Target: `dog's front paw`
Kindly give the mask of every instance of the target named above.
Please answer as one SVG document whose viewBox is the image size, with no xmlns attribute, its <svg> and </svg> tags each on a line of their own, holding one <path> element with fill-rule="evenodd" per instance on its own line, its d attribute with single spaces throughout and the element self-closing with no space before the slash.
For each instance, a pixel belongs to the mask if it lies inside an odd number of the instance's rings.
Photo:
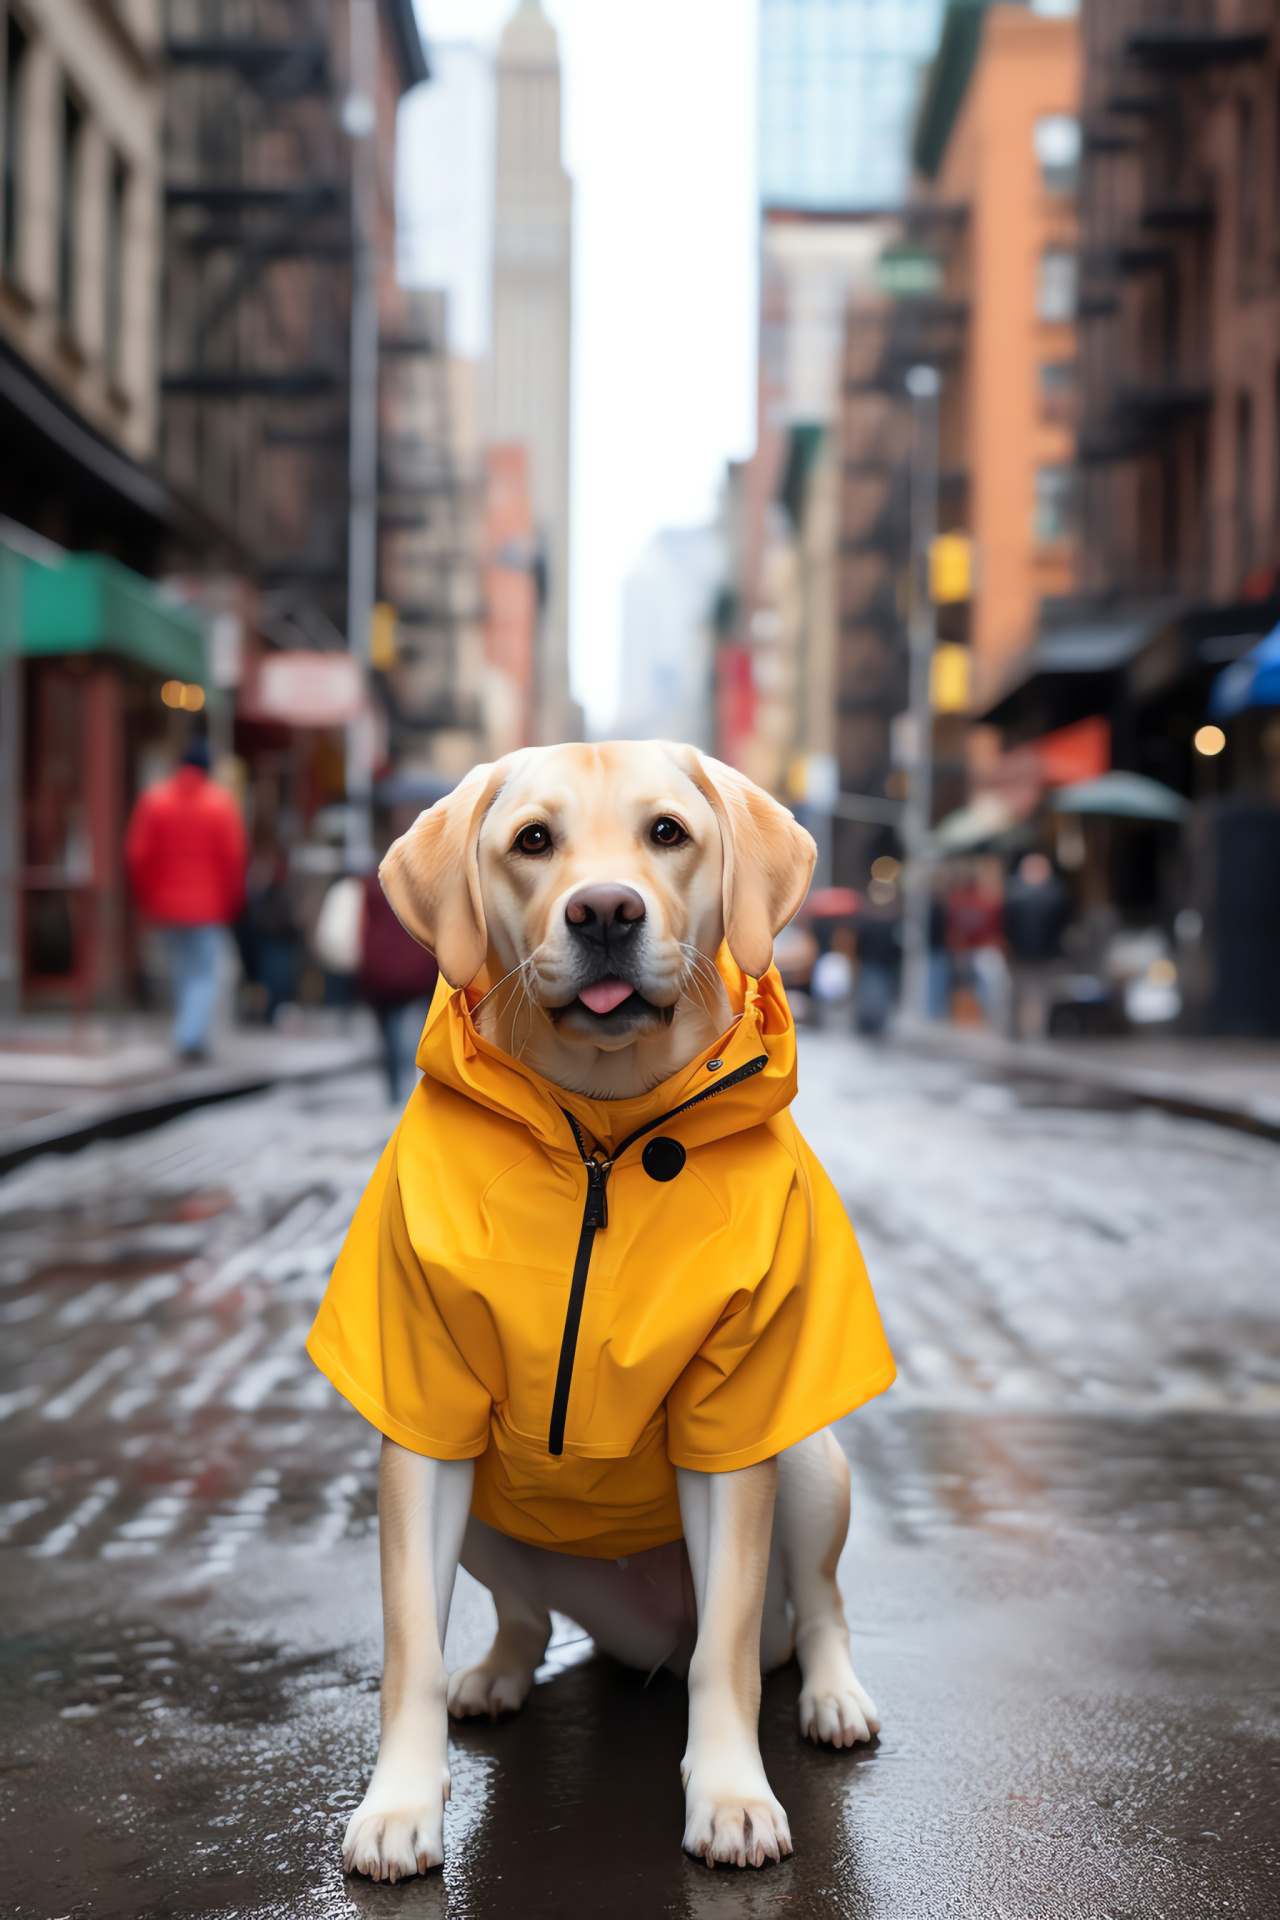
<svg viewBox="0 0 1280 1920">
<path fill-rule="evenodd" d="M 375 1881 L 394 1881 L 424 1873 L 443 1864 L 443 1812 L 450 1793 L 447 1773 L 433 1784 L 429 1775 L 416 1780 L 405 1774 L 379 1781 L 376 1771 L 366 1796 L 349 1821 L 343 1843 L 343 1871 L 363 1873 Z"/>
<path fill-rule="evenodd" d="M 502 1714 L 518 1711 L 529 1693 L 546 1647 L 546 1635 L 536 1631 L 521 1630 L 509 1625 L 501 1629 L 484 1660 L 470 1668 L 456 1670 L 448 1682 L 448 1712 L 456 1718 L 484 1716 L 496 1721 Z"/>
<path fill-rule="evenodd" d="M 793 1851 L 787 1815 L 769 1788 L 762 1767 L 749 1769 L 750 1777 L 738 1783 L 703 1780 L 695 1764 L 686 1778 L 686 1825 L 682 1844 L 685 1850 L 713 1867 L 718 1864 L 761 1867 L 769 1860 L 776 1861 Z"/>
<path fill-rule="evenodd" d="M 844 1633 L 832 1630 L 813 1635 L 798 1650 L 802 1673 L 802 1686 L 798 1708 L 800 1734 L 815 1741 L 842 1748 L 868 1741 L 880 1730 L 881 1722 L 873 1701 L 859 1682 L 853 1670 Z"/>
</svg>

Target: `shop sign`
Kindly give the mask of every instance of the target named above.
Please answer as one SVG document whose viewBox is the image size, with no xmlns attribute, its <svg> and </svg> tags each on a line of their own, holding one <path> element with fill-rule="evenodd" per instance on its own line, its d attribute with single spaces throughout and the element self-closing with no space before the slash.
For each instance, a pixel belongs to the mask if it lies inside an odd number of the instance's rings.
<svg viewBox="0 0 1280 1920">
<path fill-rule="evenodd" d="M 323 727 L 343 725 L 356 718 L 366 707 L 364 676 L 359 662 L 348 653 L 299 650 L 260 654 L 253 674 L 243 690 L 239 706 L 242 717 L 251 720 L 267 720 L 299 727 Z"/>
</svg>

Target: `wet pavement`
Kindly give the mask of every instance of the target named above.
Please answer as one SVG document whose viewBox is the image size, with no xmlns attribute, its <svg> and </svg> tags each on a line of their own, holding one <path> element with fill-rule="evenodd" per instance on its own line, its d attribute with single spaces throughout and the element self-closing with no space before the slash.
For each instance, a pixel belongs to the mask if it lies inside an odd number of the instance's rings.
<svg viewBox="0 0 1280 1920">
<path fill-rule="evenodd" d="M 391 1889 L 342 1877 L 337 1844 L 377 1746 L 376 1437 L 308 1366 L 300 1341 L 390 1120 L 372 1074 L 289 1088 L 190 1115 L 152 1133 L 34 1162 L 0 1182 L 0 1912 L 45 1920 L 133 1915 L 730 1916 L 1272 1916 L 1280 1911 L 1280 1258 L 1280 1153 L 1273 1145 L 1153 1111 L 1080 1106 L 1070 1089 L 981 1082 L 964 1065 L 897 1056 L 826 1035 L 805 1037 L 799 1114 L 855 1217 L 903 1372 L 899 1387 L 839 1430 L 854 1467 L 855 1518 L 843 1571 L 857 1666 L 886 1719 L 874 1748 L 834 1755 L 794 1736 L 795 1670 L 766 1682 L 761 1728 L 767 1768 L 792 1820 L 796 1857 L 757 1874 L 711 1873 L 680 1855 L 683 1690 L 602 1662 L 566 1620 L 524 1714 L 507 1724 L 456 1729 L 444 1873 Z M 464 1575 L 449 1634 L 452 1661 L 484 1643 L 490 1603 Z"/>
</svg>

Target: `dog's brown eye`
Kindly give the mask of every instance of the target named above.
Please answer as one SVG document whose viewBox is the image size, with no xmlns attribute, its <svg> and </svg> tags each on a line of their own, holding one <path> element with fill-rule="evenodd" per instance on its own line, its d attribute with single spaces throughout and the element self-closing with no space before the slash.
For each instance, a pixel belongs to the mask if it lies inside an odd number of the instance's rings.
<svg viewBox="0 0 1280 1920">
<path fill-rule="evenodd" d="M 536 855 L 548 851 L 552 845 L 550 831 L 541 823 L 532 823 L 521 830 L 514 843 L 514 850 L 525 854 Z"/>
<path fill-rule="evenodd" d="M 689 835 L 679 822 L 670 817 L 662 817 L 655 822 L 651 829 L 650 838 L 655 844 L 666 847 L 675 847 L 689 840 Z"/>
</svg>

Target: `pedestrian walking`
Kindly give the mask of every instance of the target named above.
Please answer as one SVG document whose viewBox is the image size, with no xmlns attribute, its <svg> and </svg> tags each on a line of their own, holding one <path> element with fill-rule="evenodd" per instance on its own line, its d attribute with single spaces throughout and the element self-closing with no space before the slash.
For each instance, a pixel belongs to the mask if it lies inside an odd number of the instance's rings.
<svg viewBox="0 0 1280 1920">
<path fill-rule="evenodd" d="M 902 931 L 900 902 L 894 889 L 889 899 L 868 901 L 860 910 L 855 923 L 858 965 L 856 983 L 856 1025 L 858 1033 L 869 1038 L 884 1035 L 898 992 L 902 961 Z"/>
<path fill-rule="evenodd" d="M 930 894 L 928 932 L 928 955 L 926 992 L 928 1018 L 932 1021 L 945 1021 L 950 1017 L 953 974 L 952 956 L 947 946 L 947 912 L 935 884 Z"/>
<path fill-rule="evenodd" d="M 993 861 L 980 868 L 976 865 L 946 894 L 946 947 L 951 956 L 956 986 L 971 999 L 988 1026 L 999 1032 L 1005 1030 L 1008 1001 L 1008 970 L 1004 952 L 1003 908 L 999 869 Z"/>
<path fill-rule="evenodd" d="M 1072 916 L 1071 892 L 1043 852 L 1027 853 L 1006 886 L 1004 906 L 1004 931 L 1011 957 L 1010 1025 L 1013 1039 L 1041 1040 L 1047 1032 L 1054 985 L 1058 970 L 1062 936 Z"/>
<path fill-rule="evenodd" d="M 295 917 L 290 892 L 287 861 L 280 855 L 270 853 L 252 861 L 247 903 L 236 928 L 246 975 L 258 990 L 259 1013 L 267 1025 L 273 1024 L 280 1007 L 295 1000 L 305 952 L 304 942 Z"/>
<path fill-rule="evenodd" d="M 210 1025 L 216 995 L 218 959 L 225 940 L 224 929 L 236 919 L 242 905 L 246 859 L 245 836 L 239 809 L 228 793 L 209 778 L 210 755 L 206 737 L 192 735 L 176 772 L 138 797 L 126 833 L 125 858 L 130 886 L 141 912 L 161 925 L 168 949 L 175 1006 L 173 1046 L 180 1059 L 193 1062 L 207 1057 Z"/>
<path fill-rule="evenodd" d="M 382 1032 L 388 1088 L 392 1104 L 401 1108 L 416 1084 L 416 1053 L 438 976 L 436 959 L 404 930 L 384 894 L 376 872 L 364 879 L 364 907 L 358 980 L 360 992 L 375 1014 Z"/>
</svg>

